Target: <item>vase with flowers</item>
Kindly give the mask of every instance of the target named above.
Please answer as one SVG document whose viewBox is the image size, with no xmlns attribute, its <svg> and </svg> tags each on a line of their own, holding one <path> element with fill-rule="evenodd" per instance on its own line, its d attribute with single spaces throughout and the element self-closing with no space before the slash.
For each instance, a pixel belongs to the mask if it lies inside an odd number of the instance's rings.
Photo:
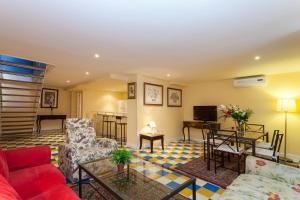
<svg viewBox="0 0 300 200">
<path fill-rule="evenodd" d="M 236 129 L 239 134 L 243 134 L 245 131 L 245 123 L 248 122 L 248 121 L 250 117 L 253 113 L 253 111 L 247 108 L 248 109 L 243 109 L 238 106 L 234 105 L 224 106 L 226 105 L 220 105 L 219 107 L 219 111 L 221 111 L 221 117 L 226 119 L 227 118 L 232 118 L 235 123 Z"/>
</svg>

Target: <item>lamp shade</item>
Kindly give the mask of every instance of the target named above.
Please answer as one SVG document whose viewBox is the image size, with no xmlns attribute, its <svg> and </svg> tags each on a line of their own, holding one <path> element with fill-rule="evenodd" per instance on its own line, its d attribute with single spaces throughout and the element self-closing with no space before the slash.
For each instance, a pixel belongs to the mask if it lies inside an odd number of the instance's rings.
<svg viewBox="0 0 300 200">
<path fill-rule="evenodd" d="M 277 111 L 284 112 L 296 112 L 296 103 L 295 99 L 279 99 L 277 102 Z"/>
<path fill-rule="evenodd" d="M 148 124 L 149 127 L 152 128 L 156 128 L 156 123 L 154 121 L 150 121 Z"/>
</svg>

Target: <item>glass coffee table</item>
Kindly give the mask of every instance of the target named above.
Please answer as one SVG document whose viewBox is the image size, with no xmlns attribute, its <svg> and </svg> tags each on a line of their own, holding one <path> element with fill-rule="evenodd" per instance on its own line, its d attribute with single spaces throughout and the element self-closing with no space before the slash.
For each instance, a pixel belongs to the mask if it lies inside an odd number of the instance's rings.
<svg viewBox="0 0 300 200">
<path fill-rule="evenodd" d="M 192 190 L 192 199 L 196 200 L 196 179 L 167 169 L 134 156 L 132 159 L 130 164 L 126 166 L 124 170 L 120 172 L 118 172 L 116 164 L 109 158 L 105 158 L 79 164 L 79 196 L 82 197 L 82 173 L 85 173 L 94 180 L 94 182 L 100 185 L 117 199 L 132 200 L 164 200 L 169 199 L 184 200 L 189 199 L 179 194 L 180 192 L 189 186 Z M 172 174 L 176 173 L 182 179 L 181 183 L 176 183 L 176 187 L 170 187 L 161 183 L 160 178 L 167 174 Z M 89 183 L 96 190 L 98 189 L 93 185 L 93 181 Z"/>
</svg>

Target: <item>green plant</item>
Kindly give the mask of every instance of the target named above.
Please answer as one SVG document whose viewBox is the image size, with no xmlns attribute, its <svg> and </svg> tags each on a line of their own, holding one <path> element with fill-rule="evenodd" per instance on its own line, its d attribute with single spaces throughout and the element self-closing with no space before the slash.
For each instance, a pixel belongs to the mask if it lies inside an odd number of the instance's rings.
<svg viewBox="0 0 300 200">
<path fill-rule="evenodd" d="M 129 163 L 132 156 L 131 152 L 125 149 L 117 149 L 112 152 L 112 157 L 113 161 L 117 164 L 125 164 Z"/>
</svg>

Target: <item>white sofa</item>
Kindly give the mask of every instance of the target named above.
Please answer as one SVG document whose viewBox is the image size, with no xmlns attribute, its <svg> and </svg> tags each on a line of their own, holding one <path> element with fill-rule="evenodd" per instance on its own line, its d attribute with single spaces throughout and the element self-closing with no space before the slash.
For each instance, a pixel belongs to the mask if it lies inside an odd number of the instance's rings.
<svg viewBox="0 0 300 200">
<path fill-rule="evenodd" d="M 246 173 L 241 175 L 236 179 L 233 182 L 217 200 L 300 200 L 300 169 L 291 167 L 255 157 L 249 155 L 246 160 Z"/>
</svg>

